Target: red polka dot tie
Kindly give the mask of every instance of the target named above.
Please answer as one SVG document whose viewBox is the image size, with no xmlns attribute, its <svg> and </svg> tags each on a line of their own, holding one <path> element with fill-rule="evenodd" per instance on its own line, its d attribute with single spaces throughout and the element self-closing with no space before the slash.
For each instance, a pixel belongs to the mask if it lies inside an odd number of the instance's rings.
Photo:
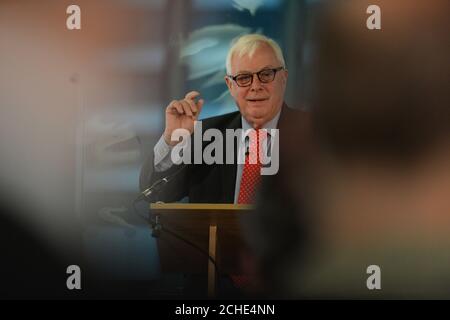
<svg viewBox="0 0 450 320">
<path fill-rule="evenodd" d="M 260 151 L 260 147 L 261 143 L 260 138 L 263 142 L 265 139 L 264 130 L 258 130 L 250 132 L 249 148 L 249 152 L 246 154 L 244 167 L 242 175 L 239 194 L 238 199 L 238 204 L 250 204 L 254 202 L 255 195 L 255 191 L 261 179 L 260 174 L 261 170 Z"/>
</svg>

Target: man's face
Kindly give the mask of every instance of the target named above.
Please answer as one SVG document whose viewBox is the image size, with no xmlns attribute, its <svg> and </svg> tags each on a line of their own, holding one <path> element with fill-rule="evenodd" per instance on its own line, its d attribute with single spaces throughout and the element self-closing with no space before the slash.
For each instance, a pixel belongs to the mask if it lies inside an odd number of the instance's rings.
<svg viewBox="0 0 450 320">
<path fill-rule="evenodd" d="M 273 81 L 268 83 L 261 83 L 256 74 L 253 77 L 253 81 L 250 86 L 243 87 L 239 87 L 235 81 L 227 77 L 225 79 L 230 92 L 234 99 L 241 113 L 248 123 L 256 129 L 261 127 L 274 118 L 281 108 L 283 103 L 287 79 L 287 71 L 283 69 L 276 73 Z M 244 73 L 254 73 L 266 68 L 279 68 L 282 64 L 278 61 L 272 48 L 267 45 L 261 45 L 254 53 L 252 57 L 245 55 L 240 58 L 237 54 L 233 55 L 231 61 L 231 75 L 234 76 Z"/>
</svg>

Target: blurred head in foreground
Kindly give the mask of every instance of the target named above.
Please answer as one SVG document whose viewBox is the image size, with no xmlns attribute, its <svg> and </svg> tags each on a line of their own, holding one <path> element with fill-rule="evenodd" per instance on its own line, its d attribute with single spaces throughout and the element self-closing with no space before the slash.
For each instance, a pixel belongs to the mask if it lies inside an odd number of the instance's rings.
<svg viewBox="0 0 450 320">
<path fill-rule="evenodd" d="M 378 298 L 417 298 L 450 297 L 450 105 L 448 88 L 449 62 L 448 29 L 449 1 L 435 1 L 432 5 L 419 1 L 356 1 L 334 1 L 312 19 L 315 25 L 313 42 L 317 43 L 311 98 L 314 147 L 307 160 L 295 146 L 283 150 L 281 156 L 301 160 L 278 178 L 278 189 L 284 200 L 264 196 L 259 214 L 260 229 L 275 219 L 277 227 L 258 245 L 267 287 L 278 295 L 294 297 Z M 381 30 L 370 30 L 366 28 L 367 6 L 377 4 L 381 9 Z M 378 265 L 381 271 L 381 290 L 368 290 L 366 282 L 370 275 L 366 271 L 369 265 Z"/>
</svg>

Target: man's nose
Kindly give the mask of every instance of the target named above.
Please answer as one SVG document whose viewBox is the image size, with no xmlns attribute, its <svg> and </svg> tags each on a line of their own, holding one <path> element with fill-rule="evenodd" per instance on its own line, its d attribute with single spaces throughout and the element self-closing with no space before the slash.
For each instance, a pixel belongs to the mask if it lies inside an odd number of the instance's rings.
<svg viewBox="0 0 450 320">
<path fill-rule="evenodd" d="M 259 79 L 257 75 L 258 74 L 253 74 L 253 78 L 252 83 L 250 89 L 253 90 L 258 90 L 262 89 L 262 83 Z"/>
</svg>

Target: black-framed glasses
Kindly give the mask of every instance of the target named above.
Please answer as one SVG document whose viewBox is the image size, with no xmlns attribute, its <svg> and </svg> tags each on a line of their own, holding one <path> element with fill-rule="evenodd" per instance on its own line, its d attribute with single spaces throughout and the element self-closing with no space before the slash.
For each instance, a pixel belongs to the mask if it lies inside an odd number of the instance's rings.
<svg viewBox="0 0 450 320">
<path fill-rule="evenodd" d="M 283 67 L 280 67 L 276 68 L 265 68 L 257 72 L 251 73 L 242 73 L 235 76 L 227 75 L 228 77 L 236 82 L 238 86 L 242 87 L 246 87 L 251 85 L 253 81 L 254 75 L 256 74 L 260 82 L 265 83 L 269 83 L 273 81 L 277 72 L 285 68 Z"/>
</svg>

